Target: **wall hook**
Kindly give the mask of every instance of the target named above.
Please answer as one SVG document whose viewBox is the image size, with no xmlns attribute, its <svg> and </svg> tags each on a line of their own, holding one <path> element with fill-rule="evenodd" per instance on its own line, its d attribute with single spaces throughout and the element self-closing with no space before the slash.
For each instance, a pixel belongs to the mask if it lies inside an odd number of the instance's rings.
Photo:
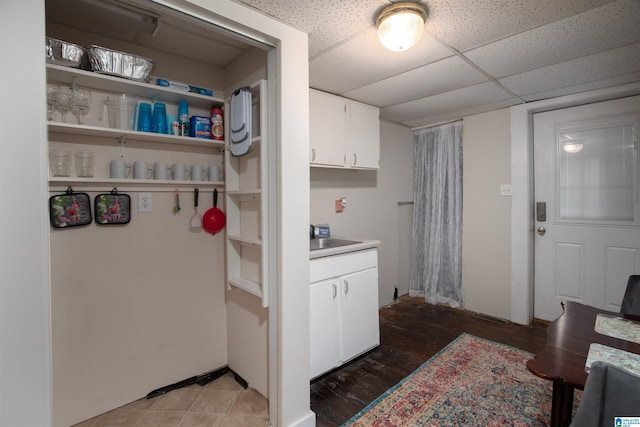
<svg viewBox="0 0 640 427">
<path fill-rule="evenodd" d="M 126 135 L 122 135 L 124 136 L 120 137 L 119 142 L 118 140 L 119 148 L 120 158 L 124 158 L 124 147 L 126 143 Z"/>
</svg>

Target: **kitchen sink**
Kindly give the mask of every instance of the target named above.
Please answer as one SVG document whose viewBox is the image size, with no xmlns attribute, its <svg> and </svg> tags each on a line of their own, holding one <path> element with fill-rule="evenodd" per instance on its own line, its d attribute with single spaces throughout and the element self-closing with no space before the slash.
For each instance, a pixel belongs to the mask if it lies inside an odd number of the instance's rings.
<svg viewBox="0 0 640 427">
<path fill-rule="evenodd" d="M 360 241 L 356 241 L 344 239 L 332 238 L 316 238 L 310 240 L 310 249 L 311 251 L 323 249 L 339 247 L 344 246 L 361 243 Z"/>
</svg>

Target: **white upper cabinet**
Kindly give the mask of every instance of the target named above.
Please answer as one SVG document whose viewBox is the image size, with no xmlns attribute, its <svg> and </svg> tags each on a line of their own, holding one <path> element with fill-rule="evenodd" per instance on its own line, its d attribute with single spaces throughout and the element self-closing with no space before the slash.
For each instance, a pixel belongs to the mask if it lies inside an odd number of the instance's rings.
<svg viewBox="0 0 640 427">
<path fill-rule="evenodd" d="M 348 147 L 345 142 L 348 138 L 348 124 L 347 105 L 344 99 L 322 92 L 310 89 L 310 163 L 318 165 L 341 167 L 347 166 Z"/>
<path fill-rule="evenodd" d="M 380 145 L 379 109 L 374 107 L 312 89 L 310 89 L 310 166 L 347 168 L 356 169 L 379 169 Z"/>
<path fill-rule="evenodd" d="M 380 137 L 379 108 L 359 103 L 351 102 L 350 105 L 350 167 L 356 168 L 379 169 L 380 155 Z"/>
</svg>

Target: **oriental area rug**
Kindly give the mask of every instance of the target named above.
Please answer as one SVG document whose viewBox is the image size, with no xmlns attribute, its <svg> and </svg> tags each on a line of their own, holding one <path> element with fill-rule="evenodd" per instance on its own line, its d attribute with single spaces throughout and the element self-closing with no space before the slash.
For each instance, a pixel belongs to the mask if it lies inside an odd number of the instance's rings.
<svg viewBox="0 0 640 427">
<path fill-rule="evenodd" d="M 527 370 L 526 361 L 534 356 L 530 353 L 505 345 L 466 334 L 462 334 L 406 378 L 379 397 L 342 426 L 427 426 L 431 427 L 470 426 L 494 427 L 513 426 L 548 426 L 550 421 L 552 394 L 552 382 L 538 378 Z M 579 396 L 576 392 L 574 408 L 579 400 Z"/>
</svg>

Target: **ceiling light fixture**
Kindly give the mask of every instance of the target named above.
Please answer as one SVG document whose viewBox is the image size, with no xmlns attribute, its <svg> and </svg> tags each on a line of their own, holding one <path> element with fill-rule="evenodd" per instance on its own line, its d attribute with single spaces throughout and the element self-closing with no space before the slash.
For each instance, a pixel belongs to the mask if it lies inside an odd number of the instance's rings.
<svg viewBox="0 0 640 427">
<path fill-rule="evenodd" d="M 583 148 L 583 144 L 577 143 L 565 143 L 563 146 L 563 150 L 568 153 L 572 154 L 580 152 Z"/>
<path fill-rule="evenodd" d="M 427 12 L 424 6 L 416 2 L 410 2 L 396 2 L 384 8 L 377 18 L 376 25 L 378 29 L 378 35 L 381 42 L 388 49 L 394 51 L 402 51 L 407 50 L 416 44 L 422 35 L 427 16 Z"/>
<path fill-rule="evenodd" d="M 562 150 L 568 153 L 573 154 L 580 152 L 583 148 L 583 139 L 578 139 L 568 133 L 563 133 L 559 135 L 559 141 L 562 145 Z"/>
<path fill-rule="evenodd" d="M 149 12 L 130 5 L 121 3 L 117 0 L 79 0 L 81 2 L 100 9 L 97 12 L 101 19 L 112 19 L 121 25 L 129 24 L 135 27 L 139 31 L 154 36 L 159 28 L 160 21 L 158 16 Z"/>
</svg>

